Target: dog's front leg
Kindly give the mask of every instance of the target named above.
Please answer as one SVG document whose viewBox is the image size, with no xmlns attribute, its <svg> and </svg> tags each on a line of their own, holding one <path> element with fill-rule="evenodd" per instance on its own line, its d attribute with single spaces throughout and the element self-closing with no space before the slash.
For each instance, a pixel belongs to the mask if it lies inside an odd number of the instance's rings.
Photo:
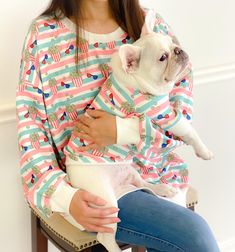
<svg viewBox="0 0 235 252">
<path fill-rule="evenodd" d="M 192 146 L 197 156 L 205 160 L 208 160 L 212 158 L 213 156 L 213 154 L 207 147 L 203 142 L 196 131 L 188 121 L 183 117 L 181 117 L 179 121 L 173 126 L 167 129 L 175 135 L 181 138 L 187 144 Z"/>
<path fill-rule="evenodd" d="M 209 160 L 213 158 L 213 154 L 207 147 L 203 142 L 194 128 L 192 127 L 190 132 L 187 134 L 181 137 L 185 143 L 186 143 L 192 146 L 193 147 L 195 152 L 197 156 L 205 160 Z"/>
</svg>

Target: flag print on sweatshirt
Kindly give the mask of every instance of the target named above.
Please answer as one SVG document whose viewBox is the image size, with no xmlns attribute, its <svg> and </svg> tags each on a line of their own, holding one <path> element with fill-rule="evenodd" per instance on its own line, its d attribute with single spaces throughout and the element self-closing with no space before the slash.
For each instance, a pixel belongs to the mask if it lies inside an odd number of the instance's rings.
<svg viewBox="0 0 235 252">
<path fill-rule="evenodd" d="M 50 216 L 52 212 L 50 205 L 51 196 L 58 186 L 71 187 L 66 181 L 64 149 L 67 145 L 73 128 L 77 119 L 93 101 L 111 71 L 110 60 L 112 53 L 125 43 L 133 43 L 132 39 L 120 28 L 109 34 L 99 35 L 84 31 L 80 36 L 78 48 L 79 52 L 79 64 L 77 69 L 75 63 L 75 25 L 66 17 L 58 21 L 51 16 L 40 16 L 33 21 L 29 29 L 24 42 L 20 67 L 20 73 L 16 104 L 17 110 L 19 147 L 21 156 L 20 163 L 23 187 L 26 198 L 31 207 L 37 207 L 45 216 Z M 192 90 L 191 73 L 189 73 L 181 84 L 175 87 L 171 95 L 171 105 L 179 108 L 190 121 L 192 116 Z M 149 173 L 153 173 L 157 176 L 165 176 L 168 183 L 180 175 L 180 170 L 186 169 L 184 162 L 179 158 L 168 159 L 168 154 L 163 163 L 171 167 L 177 167 L 175 174 L 165 169 L 158 170 L 144 165 L 136 155 L 134 159 L 134 166 L 144 174 L 147 180 Z M 149 127 L 148 122 L 140 121 L 141 129 L 146 132 L 145 137 L 141 136 L 142 141 L 151 142 L 148 136 L 152 136 L 151 131 L 155 131 L 156 138 L 170 146 L 174 138 L 162 131 L 157 131 L 153 126 Z M 157 15 L 155 31 L 173 36 L 170 29 L 161 17 Z M 110 102 L 115 101 L 110 93 Z M 156 153 L 164 152 L 161 147 Z M 123 106 L 124 111 L 129 107 Z"/>
</svg>

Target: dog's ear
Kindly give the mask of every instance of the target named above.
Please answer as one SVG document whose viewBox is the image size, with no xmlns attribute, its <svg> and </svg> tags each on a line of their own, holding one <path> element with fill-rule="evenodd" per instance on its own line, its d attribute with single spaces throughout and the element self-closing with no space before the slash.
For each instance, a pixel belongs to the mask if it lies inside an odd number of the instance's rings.
<svg viewBox="0 0 235 252">
<path fill-rule="evenodd" d="M 136 71 L 139 65 L 140 58 L 141 52 L 141 47 L 127 44 L 128 45 L 122 45 L 119 49 L 119 54 L 121 61 L 123 70 L 127 73 L 132 73 Z"/>
<path fill-rule="evenodd" d="M 145 18 L 145 22 L 142 28 L 141 35 L 141 37 L 148 34 L 153 32 L 154 27 L 156 19 L 156 14 L 154 10 L 149 10 L 146 14 Z"/>
</svg>

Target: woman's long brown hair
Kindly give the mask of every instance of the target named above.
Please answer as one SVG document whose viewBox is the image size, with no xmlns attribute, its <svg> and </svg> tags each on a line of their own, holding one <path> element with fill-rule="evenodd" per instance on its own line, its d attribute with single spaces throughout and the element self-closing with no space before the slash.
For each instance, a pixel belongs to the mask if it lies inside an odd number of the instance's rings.
<svg viewBox="0 0 235 252">
<path fill-rule="evenodd" d="M 143 25 L 144 21 L 144 12 L 139 3 L 139 0 L 109 0 L 109 4 L 111 8 L 112 14 L 114 18 L 121 28 L 128 33 L 129 36 L 135 41 L 140 37 L 141 29 Z M 69 17 L 73 17 L 77 28 L 77 35 L 76 44 L 78 44 L 79 30 L 79 22 L 81 14 L 81 1 L 77 0 L 51 0 L 51 1 L 48 7 L 41 15 L 52 15 L 57 21 L 65 16 L 69 18 Z M 76 55 L 78 55 L 78 48 L 76 45 L 76 51 L 77 51 Z M 75 58 L 78 59 L 78 57 Z"/>
</svg>

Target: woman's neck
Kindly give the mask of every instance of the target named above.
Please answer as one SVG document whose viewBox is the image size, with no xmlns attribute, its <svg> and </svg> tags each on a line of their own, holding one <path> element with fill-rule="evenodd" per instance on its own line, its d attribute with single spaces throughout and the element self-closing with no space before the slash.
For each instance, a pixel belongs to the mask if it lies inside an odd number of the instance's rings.
<svg viewBox="0 0 235 252">
<path fill-rule="evenodd" d="M 81 7 L 82 19 L 85 21 L 97 21 L 104 22 L 108 20 L 108 19 L 112 19 L 112 15 L 108 0 L 101 0 L 97 1 L 93 0 L 82 0 L 81 3 Z"/>
<path fill-rule="evenodd" d="M 81 6 L 79 20 L 79 25 L 87 31 L 100 34 L 106 34 L 112 32 L 118 28 L 119 26 L 115 19 L 113 18 L 111 9 L 108 0 L 81 0 Z M 74 21 L 74 17 L 70 17 L 71 20 Z"/>
</svg>

